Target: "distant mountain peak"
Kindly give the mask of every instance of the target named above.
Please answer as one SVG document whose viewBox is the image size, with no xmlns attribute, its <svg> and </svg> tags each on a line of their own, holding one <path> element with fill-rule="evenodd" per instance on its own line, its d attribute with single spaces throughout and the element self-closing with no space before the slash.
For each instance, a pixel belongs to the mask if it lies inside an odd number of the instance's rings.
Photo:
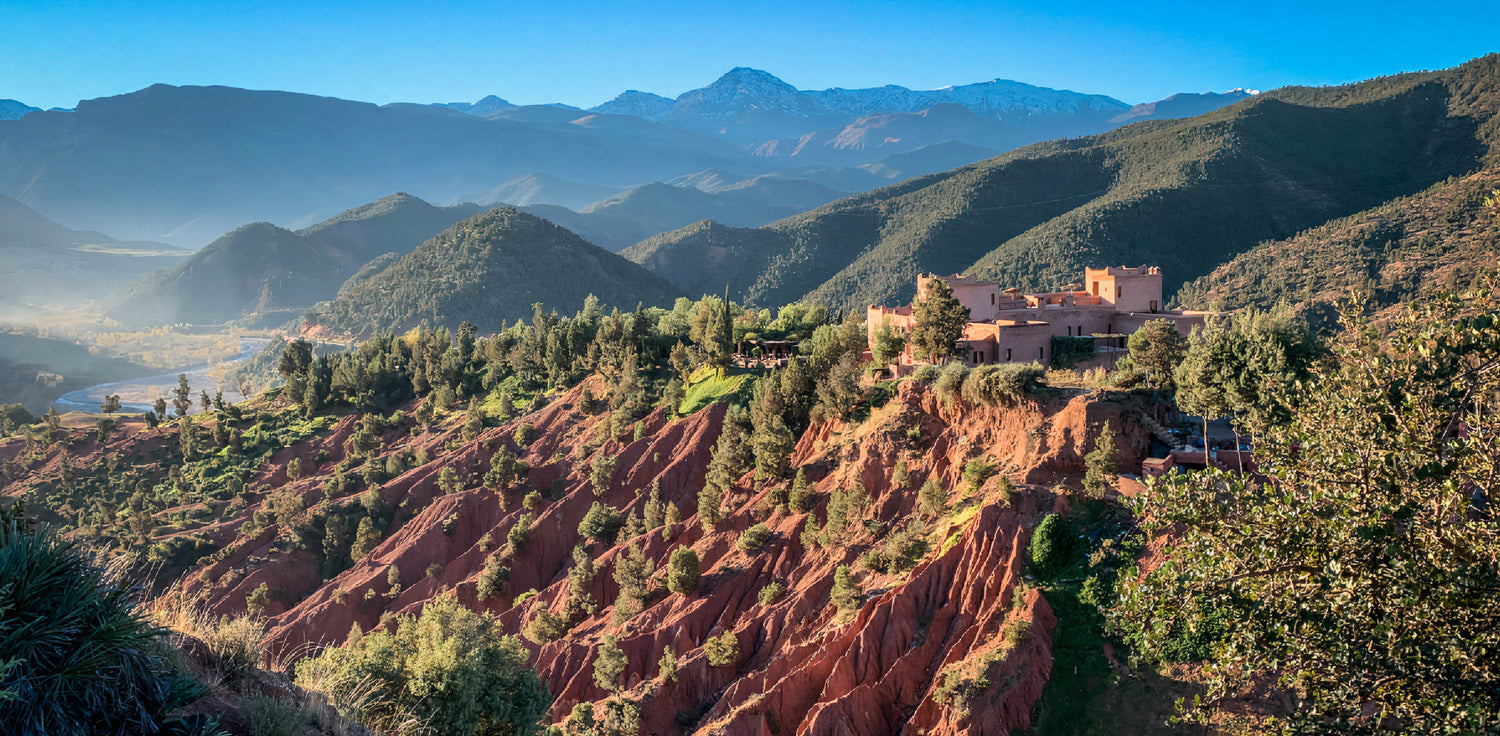
<svg viewBox="0 0 1500 736">
<path fill-rule="evenodd" d="M 39 111 L 40 108 L 33 107 L 12 99 L 0 99 L 0 120 L 9 120 L 18 119 L 30 112 Z"/>
<path fill-rule="evenodd" d="M 777 77 L 765 71 L 747 67 L 734 67 L 716 80 L 710 87 L 745 85 L 757 86 L 762 84 L 795 90 L 796 88 Z"/>
<path fill-rule="evenodd" d="M 471 103 L 458 102 L 438 103 L 437 106 L 446 108 L 472 115 L 482 117 L 517 106 L 495 95 L 491 94 L 486 96 L 475 102 Z"/>
<path fill-rule="evenodd" d="M 637 90 L 627 90 L 609 101 L 589 109 L 596 113 L 630 115 L 654 122 L 659 120 L 670 110 L 673 103 L 672 99 L 651 93 Z"/>
</svg>

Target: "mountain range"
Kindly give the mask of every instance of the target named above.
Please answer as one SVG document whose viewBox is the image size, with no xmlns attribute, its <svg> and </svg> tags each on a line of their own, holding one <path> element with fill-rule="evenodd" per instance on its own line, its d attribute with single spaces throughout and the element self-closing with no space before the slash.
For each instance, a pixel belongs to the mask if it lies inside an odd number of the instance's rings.
<svg viewBox="0 0 1500 736">
<path fill-rule="evenodd" d="M 1002 80 L 923 92 L 890 86 L 866 90 L 801 91 L 757 69 L 736 68 L 708 86 L 671 99 L 631 92 L 588 111 L 561 105 L 514 105 L 494 95 L 471 103 L 377 105 L 294 93 L 230 88 L 156 85 L 124 95 L 81 101 L 74 110 L 39 110 L 23 105 L 7 106 L 0 120 L 0 191 L 72 227 L 195 247 L 249 222 L 270 222 L 287 229 L 300 228 L 399 190 L 439 203 L 474 198 L 528 198 L 511 204 L 559 205 L 577 209 L 610 195 L 586 197 L 575 191 L 548 200 L 549 187 L 506 188 L 515 180 L 538 176 L 614 193 L 709 171 L 736 172 L 745 180 L 766 176 L 806 179 L 837 191 L 854 192 L 981 159 L 1030 142 L 1109 130 L 1130 107 L 1106 96 L 1045 89 Z M 1167 114 L 1147 110 L 1136 118 Z M 1217 96 L 1204 105 L 1231 101 Z"/>
<path fill-rule="evenodd" d="M 1050 289 L 1076 281 L 1084 266 L 1151 263 L 1164 266 L 1168 293 L 1265 241 L 1280 239 L 1494 164 L 1500 95 L 1500 56 L 1491 55 L 1450 70 L 1399 75 L 1341 87 L 1280 89 L 1194 118 L 1136 124 L 1094 136 L 1038 144 L 948 172 L 920 177 L 831 203 L 812 211 L 750 230 L 705 221 L 637 243 L 622 253 L 694 294 L 730 292 L 732 298 L 752 306 L 773 306 L 803 299 L 846 311 L 910 300 L 918 273 L 969 273 L 1026 289 Z"/>
</svg>

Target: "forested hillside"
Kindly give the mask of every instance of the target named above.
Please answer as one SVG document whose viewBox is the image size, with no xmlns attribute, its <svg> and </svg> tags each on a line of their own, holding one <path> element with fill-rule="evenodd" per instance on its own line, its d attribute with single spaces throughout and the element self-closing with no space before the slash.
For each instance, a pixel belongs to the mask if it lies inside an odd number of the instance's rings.
<svg viewBox="0 0 1500 736">
<path fill-rule="evenodd" d="M 1464 177 L 1446 180 L 1414 196 L 1404 197 L 1283 239 L 1262 244 L 1182 287 L 1177 299 L 1188 307 L 1230 309 L 1246 307 L 1270 308 L 1279 302 L 1312 306 L 1356 294 L 1368 296 L 1376 307 L 1386 307 L 1438 288 L 1462 291 L 1483 267 L 1494 267 L 1500 254 L 1500 222 L 1484 205 L 1485 199 L 1500 198 L 1500 171 L 1489 169 Z"/>
<path fill-rule="evenodd" d="M 567 312 L 576 311 L 590 294 L 605 304 L 631 311 L 639 304 L 658 306 L 671 303 L 681 293 L 666 280 L 555 225 L 533 215 L 510 208 L 497 208 L 455 224 L 376 274 L 361 274 L 332 300 L 309 311 L 304 319 L 307 329 L 339 335 L 367 335 L 390 329 L 404 329 L 422 323 L 454 327 L 467 320 L 484 332 L 498 331 L 503 323 L 532 317 L 534 304 Z"/>
<path fill-rule="evenodd" d="M 303 309 L 333 296 L 343 282 L 376 257 L 388 252 L 403 254 L 459 220 L 481 212 L 485 208 L 471 203 L 439 208 L 403 192 L 351 210 L 296 232 L 267 223 L 256 223 L 240 227 L 199 250 L 173 268 L 148 274 L 114 297 L 106 315 L 125 324 L 156 324 L 180 322 L 215 323 L 236 319 L 247 314 Z"/>
<path fill-rule="evenodd" d="M 1447 71 L 1401 75 L 1333 88 L 1285 88 L 1193 119 L 1139 123 L 1096 136 L 1038 144 L 987 161 L 834 202 L 814 211 L 751 230 L 734 230 L 700 223 L 638 243 L 623 253 L 693 293 L 715 293 L 729 284 L 731 295 L 754 306 L 805 299 L 842 310 L 907 300 L 913 293 L 915 275 L 923 271 L 972 273 L 1028 289 L 1053 288 L 1076 280 L 1083 266 L 1153 263 L 1165 266 L 1168 293 L 1265 240 L 1289 237 L 1302 230 L 1418 192 L 1449 177 L 1465 175 L 1492 159 L 1500 100 L 1500 56 L 1491 55 Z"/>
</svg>

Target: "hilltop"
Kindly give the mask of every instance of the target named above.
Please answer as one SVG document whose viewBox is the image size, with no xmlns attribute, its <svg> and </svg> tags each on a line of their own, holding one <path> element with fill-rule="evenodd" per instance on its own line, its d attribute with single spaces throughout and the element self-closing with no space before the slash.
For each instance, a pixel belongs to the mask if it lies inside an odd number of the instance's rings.
<svg viewBox="0 0 1500 736">
<path fill-rule="evenodd" d="M 1418 192 L 1449 177 L 1466 174 L 1492 162 L 1500 98 L 1500 56 L 1488 56 L 1448 71 L 1408 74 L 1332 88 L 1289 88 L 1268 92 L 1196 118 L 1138 123 L 1096 136 L 1037 144 L 985 161 L 835 201 L 816 210 L 750 230 L 699 223 L 634 244 L 622 254 L 670 278 L 688 293 L 714 293 L 729 282 L 732 297 L 758 307 L 802 299 L 842 310 L 909 300 L 918 272 L 969 273 L 1026 289 L 1054 288 L 1071 281 L 1082 266 L 1124 262 L 1168 264 L 1169 292 L 1257 245 Z"/>
<path fill-rule="evenodd" d="M 408 328 L 424 322 L 456 328 L 465 319 L 484 332 L 498 330 L 502 323 L 531 318 L 536 302 L 546 309 L 577 310 L 591 294 L 604 304 L 629 310 L 642 303 L 650 307 L 669 303 L 682 294 L 666 280 L 539 217 L 504 206 L 458 222 L 375 274 L 365 274 L 328 303 L 318 305 L 304 316 L 305 329 L 332 334 L 367 335 L 387 330 Z"/>
</svg>

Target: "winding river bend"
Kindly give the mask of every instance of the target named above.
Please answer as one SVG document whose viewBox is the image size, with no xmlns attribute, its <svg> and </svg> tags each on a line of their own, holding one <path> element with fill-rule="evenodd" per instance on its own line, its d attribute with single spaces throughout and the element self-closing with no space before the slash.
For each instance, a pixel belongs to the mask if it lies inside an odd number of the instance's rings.
<svg viewBox="0 0 1500 736">
<path fill-rule="evenodd" d="M 168 396 L 177 387 L 179 374 L 186 374 L 193 393 L 194 403 L 190 414 L 201 411 L 197 398 L 201 390 L 208 390 L 211 395 L 221 389 L 226 400 L 239 401 L 244 399 L 234 385 L 219 385 L 208 373 L 216 367 L 238 363 L 249 359 L 271 342 L 268 338 L 242 337 L 240 341 L 240 355 L 235 359 L 217 364 L 207 364 L 177 369 L 160 374 L 95 385 L 66 393 L 51 403 L 60 414 L 71 411 L 98 412 L 106 395 L 119 394 L 121 402 L 121 413 L 141 413 L 151 409 L 156 398 Z"/>
</svg>

